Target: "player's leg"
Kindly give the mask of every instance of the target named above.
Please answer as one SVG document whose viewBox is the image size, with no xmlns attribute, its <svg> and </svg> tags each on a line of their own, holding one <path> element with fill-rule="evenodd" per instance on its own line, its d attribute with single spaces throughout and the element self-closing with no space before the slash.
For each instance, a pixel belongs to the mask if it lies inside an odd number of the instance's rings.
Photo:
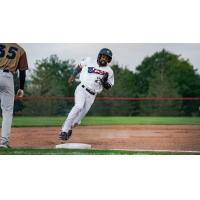
<svg viewBox="0 0 200 200">
<path fill-rule="evenodd" d="M 81 120 L 83 119 L 90 109 L 92 105 L 93 104 L 96 97 L 96 95 L 87 94 L 87 95 L 84 107 L 77 117 L 75 118 L 73 123 L 72 127 L 74 127 L 81 124 Z"/>
<path fill-rule="evenodd" d="M 83 108 L 81 112 L 79 112 L 79 113 L 74 120 L 72 124 L 72 128 L 76 127 L 76 126 L 80 125 L 80 120 L 82 117 L 82 115 L 83 117 L 86 109 L 85 106 L 86 108 L 86 103 L 85 103 Z"/>
<path fill-rule="evenodd" d="M 75 103 L 74 107 L 73 107 L 68 115 L 68 116 L 64 123 L 62 127 L 62 132 L 69 132 L 67 131 L 71 130 L 72 125 L 74 121 L 74 120 L 79 114 L 83 110 L 86 99 L 85 91 L 83 89 L 80 85 L 76 88 L 75 95 Z"/>
<path fill-rule="evenodd" d="M 1 141 L 1 145 L 6 147 L 8 144 L 11 132 L 11 128 L 13 116 L 14 98 L 14 86 L 12 74 L 11 76 L 5 77 L 3 77 L 4 81 L 4 88 L 1 93 L 1 100 L 2 118 L 2 126 Z"/>
</svg>

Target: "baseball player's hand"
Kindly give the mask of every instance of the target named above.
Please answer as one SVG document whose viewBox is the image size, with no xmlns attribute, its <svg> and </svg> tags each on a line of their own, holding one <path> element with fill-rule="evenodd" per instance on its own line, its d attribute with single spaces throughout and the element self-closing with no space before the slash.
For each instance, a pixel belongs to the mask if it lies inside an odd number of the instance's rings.
<svg viewBox="0 0 200 200">
<path fill-rule="evenodd" d="M 72 75 L 71 75 L 68 80 L 68 84 L 71 86 L 75 79 L 76 78 Z"/>
<path fill-rule="evenodd" d="M 17 97 L 18 97 L 22 98 L 24 95 L 24 91 L 21 89 L 20 88 L 17 92 Z"/>
</svg>

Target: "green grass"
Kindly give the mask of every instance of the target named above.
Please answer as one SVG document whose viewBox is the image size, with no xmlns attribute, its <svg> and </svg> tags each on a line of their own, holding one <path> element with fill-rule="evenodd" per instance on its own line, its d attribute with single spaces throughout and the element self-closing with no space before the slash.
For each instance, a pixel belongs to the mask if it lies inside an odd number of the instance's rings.
<svg viewBox="0 0 200 200">
<path fill-rule="evenodd" d="M 173 125 L 183 124 L 181 125 L 188 124 L 199 124 L 200 126 L 200 117 L 88 117 L 83 121 L 83 125 L 125 125 L 137 124 L 140 125 L 156 125 L 154 124 L 161 125 Z"/>
<path fill-rule="evenodd" d="M 70 149 L 33 149 L 18 148 L 14 149 L 0 149 L 0 155 L 200 155 L 200 152 L 174 152 L 150 151 L 135 151 L 115 150 L 90 150 Z"/>
<path fill-rule="evenodd" d="M 200 117 L 87 117 L 82 121 L 82 125 L 133 125 L 200 125 Z M 66 118 L 64 117 L 14 117 L 13 122 L 13 127 L 60 127 L 63 123 Z M 1 120 L 0 118 L 0 122 L 1 124 Z"/>
</svg>

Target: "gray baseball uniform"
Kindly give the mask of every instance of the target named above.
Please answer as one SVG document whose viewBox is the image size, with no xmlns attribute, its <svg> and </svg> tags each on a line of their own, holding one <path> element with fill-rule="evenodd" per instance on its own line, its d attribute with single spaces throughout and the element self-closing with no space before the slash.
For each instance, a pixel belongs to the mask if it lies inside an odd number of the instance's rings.
<svg viewBox="0 0 200 200">
<path fill-rule="evenodd" d="M 14 86 L 13 75 L 16 71 L 18 69 L 21 71 L 27 70 L 28 68 L 27 60 L 25 51 L 17 44 L 13 43 L 0 43 L 0 97 L 2 113 L 2 117 L 3 117 L 2 121 L 1 140 L 1 144 L 7 144 L 9 140 L 11 129 L 13 114 L 14 99 L 15 95 L 14 90 Z"/>
</svg>

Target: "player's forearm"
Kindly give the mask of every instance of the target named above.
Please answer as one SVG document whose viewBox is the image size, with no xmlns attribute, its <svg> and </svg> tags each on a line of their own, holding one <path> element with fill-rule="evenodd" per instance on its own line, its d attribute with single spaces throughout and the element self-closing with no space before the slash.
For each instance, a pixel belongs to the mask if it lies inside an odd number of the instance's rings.
<svg viewBox="0 0 200 200">
<path fill-rule="evenodd" d="M 26 77 L 26 72 L 24 69 L 23 71 L 19 71 L 19 75 L 20 87 L 21 90 L 24 90 L 25 81 Z"/>
<path fill-rule="evenodd" d="M 74 69 L 73 76 L 76 77 L 82 70 L 82 69 L 80 65 L 79 64 L 75 70 Z"/>
</svg>

